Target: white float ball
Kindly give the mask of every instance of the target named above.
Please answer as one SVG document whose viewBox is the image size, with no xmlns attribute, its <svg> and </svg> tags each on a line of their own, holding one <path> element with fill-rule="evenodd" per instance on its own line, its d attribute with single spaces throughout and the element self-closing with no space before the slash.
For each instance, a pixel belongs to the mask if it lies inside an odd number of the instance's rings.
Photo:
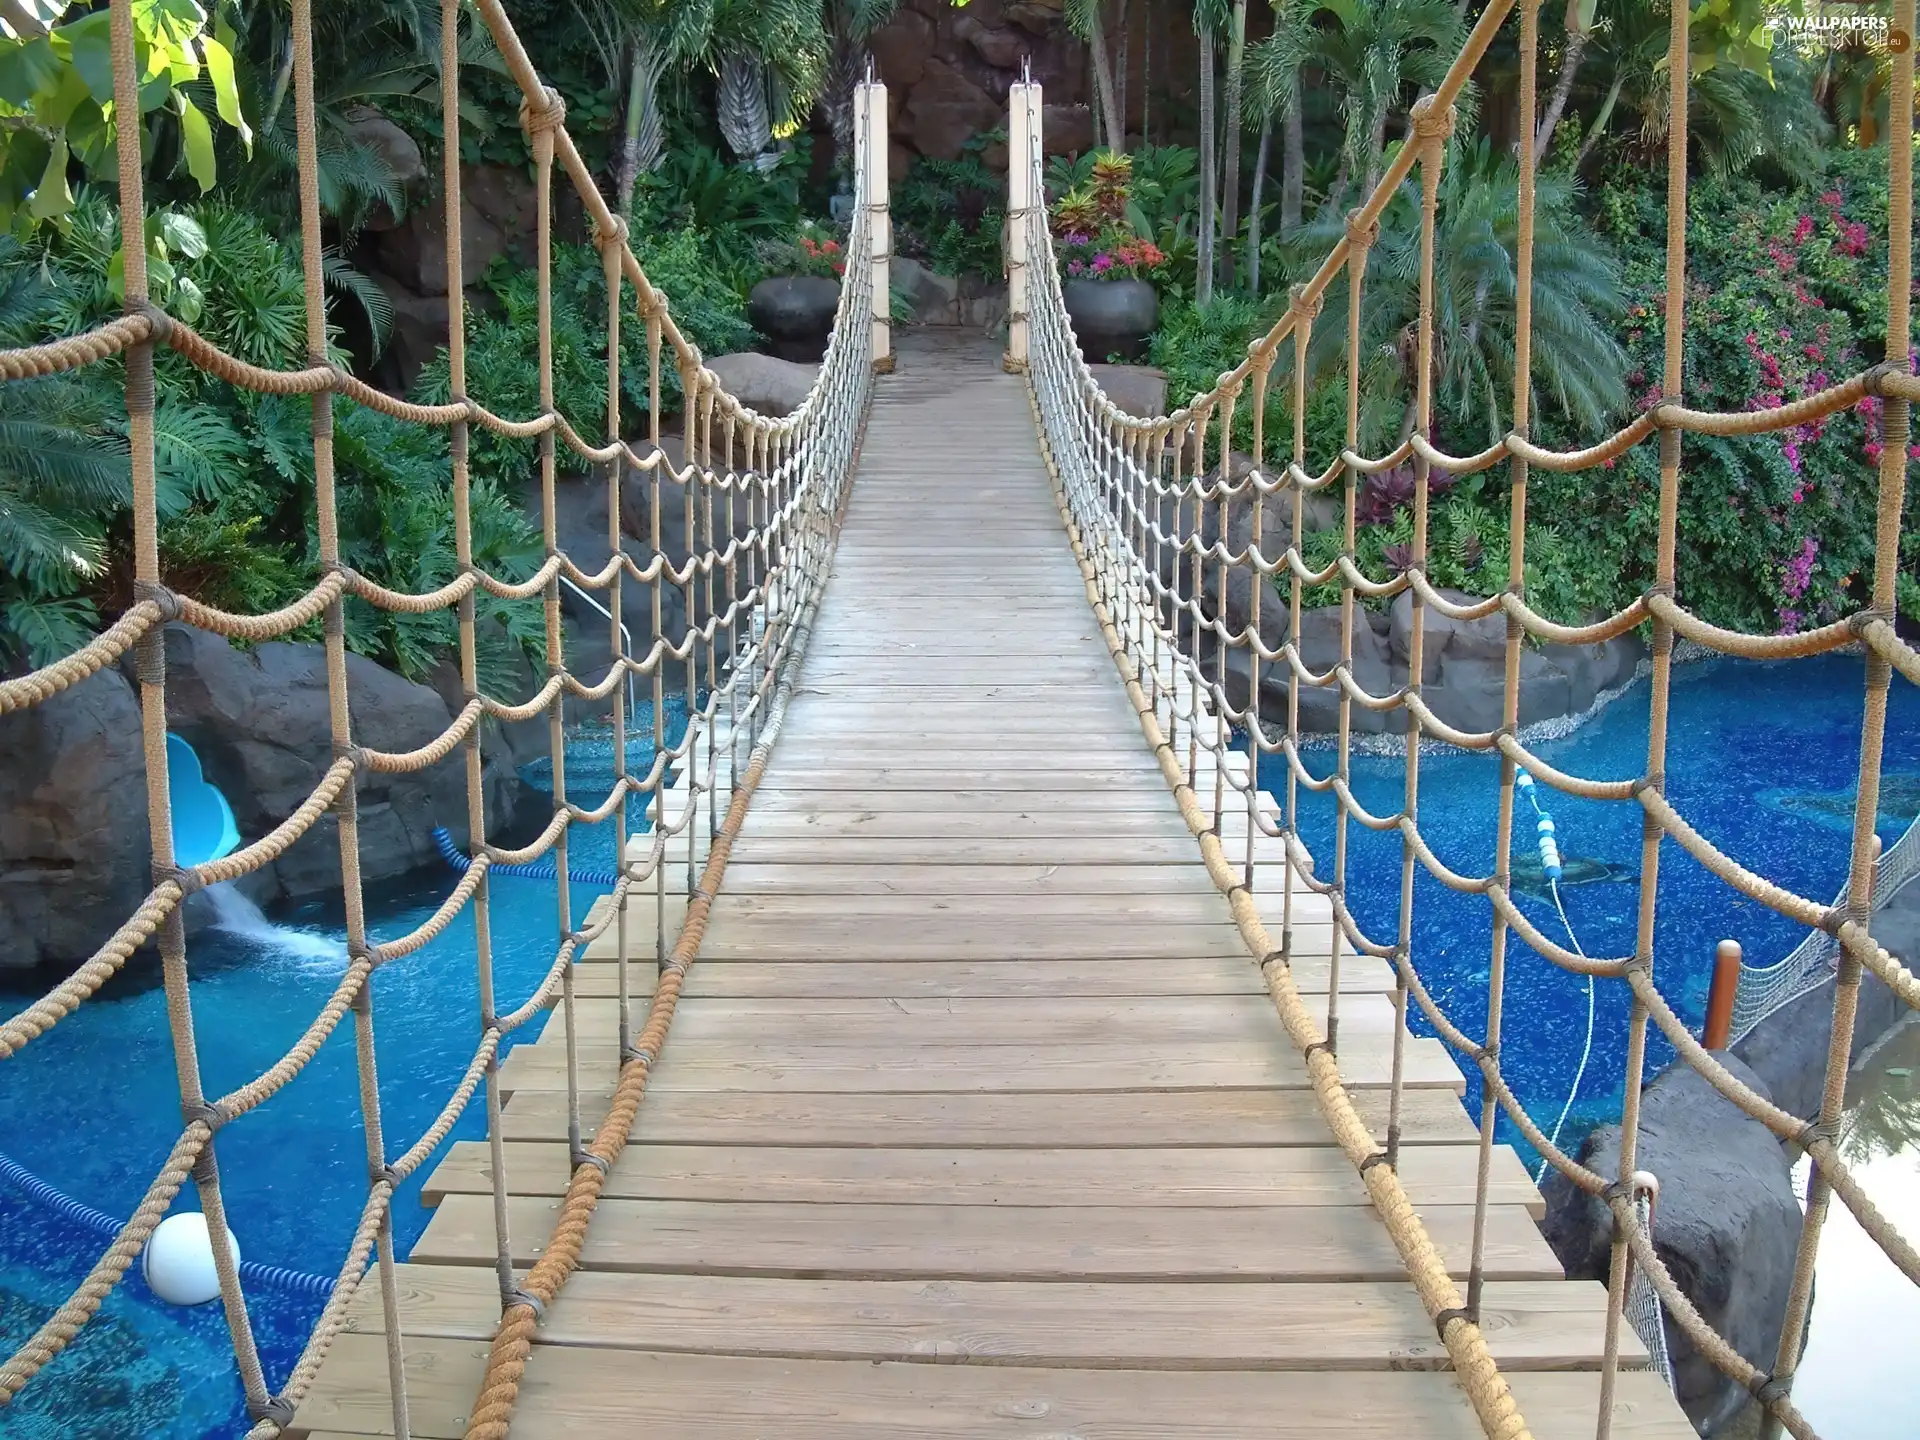
<svg viewBox="0 0 1920 1440">
<path fill-rule="evenodd" d="M 162 1221 L 149 1239 L 142 1256 L 142 1273 L 148 1285 L 163 1301 L 180 1306 L 197 1306 L 218 1298 L 220 1290 L 206 1218 L 200 1211 L 173 1214 Z M 228 1249 L 236 1268 L 240 1262 L 240 1247 L 231 1230 L 227 1233 Z"/>
</svg>

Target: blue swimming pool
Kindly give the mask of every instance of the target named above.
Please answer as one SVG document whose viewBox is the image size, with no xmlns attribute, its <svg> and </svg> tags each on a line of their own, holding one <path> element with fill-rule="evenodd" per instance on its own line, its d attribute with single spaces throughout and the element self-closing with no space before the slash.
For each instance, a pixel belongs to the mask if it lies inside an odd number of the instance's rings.
<svg viewBox="0 0 1920 1440">
<path fill-rule="evenodd" d="M 132 1211 L 180 1129 L 177 1093 L 157 965 L 135 966 L 0 1072 L 0 1113 L 10 1118 L 0 1150 L 67 1195 L 121 1219 Z M 243 1433 L 247 1425 L 220 1305 L 184 1310 L 160 1303 L 147 1289 L 136 1266 L 77 1341 L 0 1414 L 4 1440 L 190 1440 Z M 303 1074 L 265 1106 L 221 1132 L 218 1151 L 223 1191 L 245 1258 L 331 1276 L 342 1261 L 365 1196 L 365 1159 L 350 1022 L 342 1026 Z M 201 1062 L 209 1094 L 225 1091 L 275 1062 L 311 1019 L 346 967 L 338 907 L 313 906 L 273 918 L 335 943 L 280 951 L 212 929 L 189 948 Z M 479 1026 L 471 908 L 440 939 L 375 975 L 377 1053 L 388 1153 L 402 1151 L 430 1124 L 470 1057 Z M 97 1258 L 101 1245 L 0 1182 L 0 1348 L 10 1353 L 62 1302 Z M 554 883 L 504 878 L 493 886 L 491 929 L 500 1008 L 521 1002 L 550 964 L 558 941 Z M 283 1383 L 320 1309 L 319 1301 L 263 1289 L 248 1298 L 271 1384 Z M 451 877 L 428 876 L 424 885 L 368 894 L 375 939 L 404 934 L 419 924 L 444 896 Z M 569 749 L 569 792 L 577 799 L 602 797 L 611 786 L 613 746 L 603 730 Z M 606 869 L 616 864 L 613 822 L 570 832 L 572 867 Z M 398 1252 L 404 1255 L 430 1219 L 417 1196 L 429 1162 L 397 1196 L 392 1209 Z M 455 1139 L 485 1134 L 478 1103 L 454 1131 Z M 14 1011 L 39 993 L 0 987 L 0 1010 Z M 644 773 L 652 747 L 635 743 L 629 768 Z M 540 785 L 550 767 L 535 765 L 527 777 Z M 177 1205 L 196 1209 L 190 1184 Z M 635 800 L 629 818 L 640 829 L 642 804 Z"/>
<path fill-rule="evenodd" d="M 1864 699 L 1864 661 L 1851 656 L 1765 664 L 1719 659 L 1675 668 L 1669 734 L 1667 796 L 1700 832 L 1746 866 L 1804 895 L 1827 901 L 1845 880 Z M 1656 982 L 1677 1011 L 1697 1028 L 1704 1014 L 1715 943 L 1724 937 L 1739 940 L 1751 965 L 1773 964 L 1801 941 L 1806 930 L 1729 888 L 1671 842 L 1661 848 L 1656 927 Z M 1552 813 L 1568 871 L 1596 878 L 1561 887 L 1568 918 L 1588 954 L 1627 955 L 1634 947 L 1643 812 L 1637 803 L 1578 800 L 1541 786 L 1538 798 Z M 1587 981 L 1559 969 L 1513 937 L 1508 946 L 1502 1067 L 1532 1116 L 1550 1128 L 1573 1086 L 1587 1029 Z M 1416 872 L 1412 954 L 1436 1001 L 1471 1036 L 1484 1034 L 1492 911 L 1484 897 L 1456 894 L 1420 869 Z M 1461 874 L 1484 875 L 1493 869 L 1499 761 L 1430 743 L 1422 749 L 1420 826 L 1440 859 Z M 1572 735 L 1533 747 L 1552 765 L 1582 777 L 1626 780 L 1645 771 L 1650 687 L 1643 679 Z M 1568 1143 L 1619 1113 L 1628 1005 L 1623 983 L 1597 980 L 1594 1054 L 1562 1136 Z M 1920 697 L 1896 677 L 1890 700 L 1879 833 L 1890 844 L 1920 809 Z M 1401 870 L 1400 839 L 1349 824 L 1349 888 L 1356 914 L 1371 937 L 1391 942 L 1395 934 Z M 1399 810 L 1405 773 L 1401 757 L 1360 756 L 1352 764 L 1355 796 L 1377 815 Z M 1330 874 L 1334 827 L 1332 797 L 1301 790 L 1301 835 Z M 1522 895 L 1518 903 L 1544 933 L 1565 944 L 1566 934 L 1549 900 Z M 1516 817 L 1515 854 L 1534 847 L 1531 813 Z M 1671 1048 L 1650 1030 L 1649 1074 L 1672 1059 Z M 1316 774 L 1333 769 L 1331 749 L 1308 756 Z M 1470 1103 L 1478 1115 L 1478 1075 L 1470 1072 Z M 1413 1029 L 1433 1033 L 1415 1010 Z"/>
<path fill-rule="evenodd" d="M 1833 657 L 1772 667 L 1712 661 L 1676 672 L 1670 794 L 1700 828 L 1745 863 L 1806 894 L 1828 897 L 1843 877 L 1862 697 L 1860 661 Z M 72 1196 L 120 1216 L 131 1210 L 179 1128 L 172 1062 L 156 974 L 130 973 L 0 1072 L 0 1111 L 12 1120 L 3 1149 Z M 156 1302 L 135 1271 L 76 1343 L 0 1415 L 4 1440 L 191 1440 L 246 1428 L 219 1306 L 183 1311 Z M 220 1137 L 222 1180 L 247 1258 L 330 1275 L 346 1249 L 365 1189 L 351 1038 L 344 1028 L 296 1083 Z M 401 1149 L 429 1122 L 468 1057 L 477 1011 L 469 915 L 434 944 L 376 976 L 378 1043 L 389 1151 Z M 228 1088 L 278 1058 L 335 983 L 343 956 L 297 958 L 212 932 L 193 945 L 194 997 L 209 1090 Z M 1659 982 L 1685 1015 L 1700 1016 L 1714 940 L 1733 935 L 1760 961 L 1797 944 L 1796 927 L 1730 892 L 1669 844 L 1660 877 Z M 1509 948 L 1506 1067 L 1529 1107 L 1549 1125 L 1567 1096 L 1585 1032 L 1585 985 L 1517 946 Z M 1565 890 L 1570 919 L 1590 952 L 1621 953 L 1632 946 L 1640 810 L 1548 795 L 1565 855 L 1614 867 L 1615 876 Z M 84 1275 L 98 1247 L 0 1184 L 0 1346 L 17 1346 Z M 1489 912 L 1484 899 L 1457 896 L 1421 875 L 1416 893 L 1415 954 L 1436 996 L 1470 1032 L 1484 1024 Z M 1423 758 L 1423 827 L 1446 862 L 1477 874 L 1490 867 L 1497 763 L 1434 747 Z M 503 881 L 494 887 L 493 943 L 502 997 L 524 996 L 550 961 L 557 935 L 551 882 Z M 1641 685 L 1572 736 L 1539 747 L 1554 764 L 1581 774 L 1627 778 L 1644 767 L 1648 701 Z M 1354 827 L 1350 864 L 1353 904 L 1373 934 L 1391 935 L 1399 883 L 1398 842 Z M 1567 1134 L 1616 1114 L 1626 1008 L 1618 985 L 1600 986 L 1596 1056 Z M 1920 704 L 1897 684 L 1887 746 L 1889 840 L 1920 807 Z M 282 1382 L 318 1310 L 318 1303 L 265 1290 L 249 1296 L 271 1381 Z M 439 880 L 420 890 L 372 895 L 378 937 L 412 929 L 445 891 Z M 1402 786 L 1399 759 L 1362 756 L 1353 767 L 1362 802 L 1390 812 Z M 612 747 L 586 739 L 569 760 L 575 797 L 606 792 Z M 415 1180 L 394 1203 L 396 1237 L 403 1254 L 426 1224 Z M 575 867 L 613 864 L 612 825 L 572 835 Z M 1301 828 L 1318 855 L 1331 857 L 1331 806 L 1309 795 Z M 339 939 L 336 917 L 316 908 L 274 918 Z M 1548 905 L 1524 901 L 1541 925 L 1558 924 Z M 0 989 L 0 1005 L 11 1011 L 32 996 Z M 481 1134 L 476 1114 L 455 1134 Z"/>
</svg>

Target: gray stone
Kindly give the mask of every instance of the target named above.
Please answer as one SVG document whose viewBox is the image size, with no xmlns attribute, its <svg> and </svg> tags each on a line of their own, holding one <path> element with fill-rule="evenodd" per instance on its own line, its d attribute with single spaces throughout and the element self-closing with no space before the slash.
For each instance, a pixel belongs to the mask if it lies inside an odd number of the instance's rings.
<svg viewBox="0 0 1920 1440">
<path fill-rule="evenodd" d="M 1661 1181 L 1652 1234 L 1657 1254 L 1709 1324 L 1762 1372 L 1772 1367 L 1801 1224 L 1788 1158 L 1769 1130 L 1740 1112 L 1685 1063 L 1665 1072 L 1643 1092 L 1635 1163 Z M 1543 1230 L 1571 1278 L 1604 1279 L 1608 1273 L 1612 1226 L 1607 1208 L 1554 1173 L 1542 1188 L 1549 1207 Z M 1678 1398 L 1698 1431 L 1710 1435 L 1748 1402 L 1747 1394 L 1696 1351 L 1684 1333 L 1669 1322 L 1667 1332 Z M 1602 1175 L 1618 1174 L 1621 1136 L 1618 1125 L 1601 1127 L 1588 1138 L 1577 1158 Z M 1766 1083 L 1738 1058 L 1720 1056 L 1736 1077 L 1765 1095 Z"/>
<path fill-rule="evenodd" d="M 349 136 L 362 147 L 373 152 L 387 165 L 395 181 L 403 187 L 427 178 L 428 170 L 418 145 L 404 129 L 378 110 L 371 107 L 362 107 L 352 112 L 346 129 Z"/>
<path fill-rule="evenodd" d="M 166 627 L 168 722 L 199 754 L 206 777 L 227 797 L 243 840 L 257 839 L 303 804 L 333 759 L 325 652 L 318 645 L 272 642 L 242 652 L 219 636 L 177 624 Z M 458 750 L 437 765 L 408 774 L 365 773 L 358 780 L 359 849 L 363 881 L 371 881 L 440 863 L 431 832 L 439 824 L 467 843 L 467 808 L 463 761 Z M 453 718 L 448 703 L 429 686 L 414 683 L 356 654 L 346 658 L 354 740 L 389 752 L 416 749 L 442 733 Z M 257 901 L 324 892 L 341 884 L 335 818 L 328 813 L 266 871 L 273 881 L 250 890 Z M 498 765 L 484 775 L 484 800 L 489 826 L 510 816 L 518 801 L 518 776 Z"/>
<path fill-rule="evenodd" d="M 939 275 L 918 261 L 907 257 L 895 257 L 890 266 L 891 284 L 904 295 L 912 307 L 911 323 L 930 325 L 952 325 L 958 323 L 959 282 L 957 278 Z"/>
<path fill-rule="evenodd" d="M 718 377 L 723 388 L 742 403 L 764 415 L 785 416 L 797 409 L 812 388 L 818 375 L 819 365 L 786 360 L 752 351 L 715 357 L 704 363 Z"/>
<path fill-rule="evenodd" d="M 1388 645 L 1368 621 L 1364 610 L 1355 606 L 1350 671 L 1357 684 L 1375 697 L 1390 694 L 1403 683 L 1391 664 Z M 1296 641 L 1304 667 L 1316 673 L 1326 672 L 1342 660 L 1341 606 L 1335 605 L 1304 611 Z M 1300 727 L 1303 733 L 1331 733 L 1337 731 L 1342 690 L 1335 686 L 1313 686 L 1302 683 L 1299 687 Z M 1351 707 L 1350 724 L 1355 733 L 1397 733 L 1405 728 L 1404 710 L 1376 711 L 1355 703 Z M 1264 683 L 1278 682 L 1278 694 L 1263 693 L 1263 713 L 1283 721 L 1287 713 L 1286 689 L 1291 675 L 1291 667 L 1275 666 L 1276 675 Z"/>
<path fill-rule="evenodd" d="M 525 263 L 530 257 L 536 204 L 531 183 L 519 170 L 497 165 L 479 165 L 463 169 L 461 221 L 461 261 L 465 279 L 471 283 L 492 262 L 510 250 Z M 402 224 L 375 237 L 381 270 L 418 295 L 448 294 L 445 209 L 439 197 L 410 212 Z"/>
<path fill-rule="evenodd" d="M 1087 367 L 1112 403 L 1127 413 L 1142 418 L 1157 418 L 1167 414 L 1165 371 L 1145 365 L 1120 365 L 1100 363 Z"/>
<path fill-rule="evenodd" d="M 133 687 L 121 673 L 110 668 L 32 708 L 0 717 L 0 970 L 47 964 L 69 967 L 89 957 L 140 904 L 150 887 L 150 855 L 140 711 Z"/>
</svg>

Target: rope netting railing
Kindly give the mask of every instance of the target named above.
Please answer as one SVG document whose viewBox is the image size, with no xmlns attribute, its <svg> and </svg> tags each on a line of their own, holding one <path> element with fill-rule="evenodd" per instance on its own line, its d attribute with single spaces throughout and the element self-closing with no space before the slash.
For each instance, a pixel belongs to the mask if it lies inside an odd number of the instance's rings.
<svg viewBox="0 0 1920 1440">
<path fill-rule="evenodd" d="M 154 883 L 144 902 L 64 982 L 0 1025 L 0 1059 L 31 1062 L 30 1045 L 77 1011 L 144 944 L 158 946 L 184 1125 L 136 1209 L 70 1296 L 0 1368 L 2 1407 L 75 1338 L 128 1270 L 184 1185 L 196 1187 L 254 1440 L 289 1426 L 371 1268 L 381 1294 L 395 1435 L 409 1434 L 391 1207 L 395 1191 L 427 1161 L 477 1096 L 483 1096 L 494 1196 L 495 1261 L 504 1309 L 498 1346 L 469 1433 L 503 1437 L 531 1318 L 557 1295 L 579 1253 L 579 1239 L 659 1053 L 744 806 L 780 724 L 828 565 L 876 371 L 889 365 L 884 87 L 857 89 L 856 199 L 838 313 L 818 379 L 791 415 L 767 418 L 727 394 L 650 283 L 567 130 L 563 100 L 543 84 L 498 0 L 472 0 L 520 94 L 535 176 L 539 414 L 502 417 L 467 392 L 461 189 L 460 0 L 440 0 L 450 402 L 421 406 L 377 391 L 327 359 L 311 0 L 292 0 L 292 72 L 309 365 L 292 371 L 265 370 L 228 354 L 150 301 L 140 147 L 119 147 L 119 216 L 124 243 L 126 314 L 85 335 L 0 354 L 0 381 L 36 377 L 118 357 L 124 366 L 132 467 L 135 603 L 91 644 L 51 665 L 0 684 L 0 715 L 35 706 L 133 652 L 140 694 Z M 270 614 L 231 614 L 163 585 L 156 499 L 154 351 L 163 344 L 218 380 L 263 393 L 310 396 L 320 579 L 300 600 Z M 232 1252 L 217 1163 L 218 1133 L 290 1085 L 350 1015 L 369 1189 L 323 1311 L 283 1386 L 269 1387 Z M 334 758 L 304 802 L 274 830 L 213 863 L 178 865 L 168 798 L 165 625 L 176 621 L 249 642 L 278 637 L 321 620 Z M 302 839 L 325 814 L 337 820 L 348 968 L 297 1040 L 275 1064 L 224 1096 L 206 1094 L 191 1002 L 182 904 L 195 890 L 259 870 Z M 335 397 L 449 433 L 455 580 L 425 595 L 385 589 L 341 563 L 333 446 Z M 420 950 L 471 909 L 480 1013 L 444 1017 L 478 1032 L 467 1064 L 426 1130 L 397 1154 L 385 1135 L 374 1043 L 376 973 Z M 460 755 L 473 858 L 432 915 L 406 936 L 370 942 L 359 867 L 356 786 L 363 775 L 418 771 Z M 343 612 L 349 595 L 394 613 L 457 612 L 463 705 L 443 734 L 411 752 L 378 751 L 353 726 Z M 567 1130 L 574 1174 L 553 1235 L 530 1273 L 514 1272 L 497 1072 L 506 1039 L 551 1008 L 565 1029 Z M 604 438 L 583 437 L 554 404 L 552 250 L 556 180 L 578 195 L 603 265 L 607 337 Z M 468 448 L 474 427 L 535 442 L 546 560 L 523 581 L 490 574 L 474 562 Z M 487 843 L 481 722 L 548 718 L 553 801 L 550 821 L 533 842 L 512 851 Z M 546 858 L 554 875 L 557 904 L 554 956 L 529 994 L 507 1002 L 495 990 L 488 872 Z M 574 1004 L 574 962 L 607 933 L 617 947 L 618 1071 L 590 1078 L 615 1097 L 591 1144 L 583 1144 Z M 529 700 L 509 704 L 480 689 L 475 598 L 481 592 L 543 608 L 546 680 Z M 598 467 L 606 476 L 608 561 L 588 574 L 557 545 L 556 487 L 564 445 L 575 468 Z M 584 803 L 568 795 L 563 710 L 570 699 L 610 706 L 614 784 Z M 569 887 L 568 828 L 611 819 L 622 864 L 608 903 L 581 922 Z M 603 675 L 578 677 L 566 665 L 560 585 L 598 596 L 612 657 Z M 621 325 L 629 304 L 647 337 L 647 442 L 630 445 L 622 421 Z M 110 22 L 116 114 L 139 113 L 133 0 L 112 0 Z M 650 688 L 652 760 L 643 775 L 628 771 L 629 697 L 636 683 Z M 683 399 L 679 465 L 661 444 L 662 367 L 673 366 Z M 622 537 L 623 496 L 641 490 L 643 565 Z M 643 1015 L 629 969 L 639 958 L 659 971 Z M 684 699 L 689 724 L 670 745 L 664 719 L 670 690 Z M 628 801 L 643 800 L 653 824 L 630 848 Z"/>
<path fill-rule="evenodd" d="M 1818 929 L 1805 937 L 1789 954 L 1771 965 L 1759 966 L 1742 963 L 1734 993 L 1729 1044 L 1737 1042 L 1766 1019 L 1795 1000 L 1833 980 L 1838 973 L 1840 948 L 1832 935 Z M 1920 870 L 1920 820 L 1915 820 L 1875 862 L 1870 892 L 1872 909 L 1882 909 Z M 1830 908 L 1844 911 L 1850 902 L 1850 885 L 1843 884 Z"/>
<path fill-rule="evenodd" d="M 1045 211 L 1037 86 L 1015 88 L 1012 127 L 1010 366 L 1023 369 L 1088 593 L 1166 775 L 1297 1046 L 1336 1139 L 1358 1169 L 1490 1437 L 1527 1432 L 1479 1328 L 1491 1163 L 1499 1114 L 1572 1186 L 1603 1203 L 1614 1223 L 1597 1434 L 1610 1434 L 1623 1317 L 1660 1332 L 1657 1315 L 1763 1407 L 1768 1433 L 1816 1434 L 1790 1394 L 1808 1315 L 1819 1236 L 1835 1192 L 1892 1262 L 1920 1284 L 1920 1251 L 1871 1202 L 1835 1145 L 1863 973 L 1879 977 L 1910 1007 L 1920 1008 L 1920 980 L 1871 934 L 1878 795 L 1891 675 L 1920 681 L 1920 654 L 1896 634 L 1893 620 L 1912 402 L 1920 385 L 1910 366 L 1914 64 L 1910 47 L 1890 56 L 1887 354 L 1879 364 L 1821 391 L 1763 411 L 1724 413 L 1684 405 L 1689 6 L 1671 5 L 1663 400 L 1623 429 L 1577 451 L 1551 451 L 1529 440 L 1536 170 L 1529 145 L 1518 145 L 1513 424 L 1505 438 L 1472 457 L 1446 454 L 1434 445 L 1435 218 L 1456 103 L 1501 29 L 1518 13 L 1518 135 L 1536 133 L 1539 0 L 1492 0 L 1440 83 L 1412 107 L 1406 142 L 1282 317 L 1214 387 L 1165 417 L 1133 417 L 1111 403 L 1085 364 L 1065 307 Z M 1859 645 L 1866 653 L 1865 702 L 1847 892 L 1832 906 L 1770 882 L 1710 842 L 1666 797 L 1668 772 L 1689 758 L 1668 740 L 1675 639 L 1741 658 L 1788 659 Z M 1678 599 L 1677 525 L 1687 437 L 1770 434 L 1871 397 L 1883 400 L 1887 440 L 1878 462 L 1875 563 L 1869 603 L 1849 619 L 1794 636 L 1735 633 L 1695 616 Z M 1703 1320 L 1653 1248 L 1636 1148 L 1650 1025 L 1736 1108 L 1813 1158 L 1805 1214 L 1777 1350 L 1763 1369 Z M 1811 1122 L 1773 1105 L 1707 1052 L 1655 986 L 1655 902 L 1663 844 L 1670 839 L 1737 893 L 1809 927 L 1837 949 L 1831 1032 L 1819 1116 Z M 1563 1150 L 1527 1115 L 1501 1069 L 1503 1007 L 1509 934 L 1566 971 L 1625 986 L 1629 1001 L 1618 1172 L 1601 1175 Z M 1553 622 L 1527 602 L 1528 472 L 1591 470 L 1644 443 L 1658 446 L 1660 485 L 1656 582 L 1620 612 L 1578 626 Z M 1552 941 L 1516 906 L 1510 857 L 1520 776 L 1572 795 L 1639 806 L 1643 830 L 1634 951 L 1592 958 Z M 1646 769 L 1630 781 L 1565 774 L 1528 748 L 1519 728 L 1521 660 L 1529 640 L 1588 645 L 1647 625 L 1653 634 Z M 1475 1221 L 1465 1294 L 1459 1292 L 1396 1178 L 1408 1006 L 1483 1079 Z M 1366 267 L 1384 209 L 1417 170 L 1420 221 L 1412 434 L 1384 456 L 1359 454 Z M 1477 602 L 1448 597 L 1428 578 L 1429 472 L 1470 473 L 1506 465 L 1512 544 L 1506 588 Z M 1421 869 L 1452 891 L 1485 897 L 1491 910 L 1486 1029 L 1470 1035 L 1429 994 L 1413 942 L 1414 879 Z M 1422 747 L 1430 741 L 1501 757 L 1497 831 L 1491 874 L 1461 870 L 1436 853 L 1420 825 Z M 1427 613 L 1463 620 L 1505 617 L 1503 723 L 1476 733 L 1443 722 L 1421 695 Z M 1386 1137 L 1375 1139 L 1343 1088 L 1339 1055 L 1340 964 L 1347 949 L 1392 966 L 1396 1017 Z M 1345 443 L 1331 459 L 1306 453 L 1308 349 L 1325 295 L 1345 281 Z M 1411 462 L 1415 475 L 1409 564 L 1384 578 L 1368 574 L 1356 556 L 1357 494 L 1362 477 Z M 1351 765 L 1355 709 L 1402 712 L 1406 731 L 1403 798 L 1392 813 L 1374 814 L 1356 800 Z M 1364 929 L 1346 894 L 1351 824 L 1400 837 L 1397 928 L 1384 938 Z M 1406 680 L 1389 694 L 1369 693 L 1352 663 L 1359 602 L 1405 595 L 1411 608 Z M 1335 919 L 1325 1012 L 1308 1008 L 1291 974 L 1296 896 L 1323 896 Z M 1304 590 L 1325 584 L 1340 587 L 1340 659 L 1315 671 L 1298 646 Z M 1331 690 L 1339 710 L 1332 768 L 1316 774 L 1301 743 L 1302 688 Z M 1256 844 L 1264 835 L 1284 847 L 1281 936 L 1270 936 L 1253 899 Z M 1307 498 L 1324 493 L 1342 500 L 1339 555 L 1317 568 L 1301 552 Z M 1303 789 L 1334 801 L 1332 861 L 1316 870 L 1296 827 Z M 1289 385 L 1291 446 L 1270 446 L 1265 430 L 1269 387 Z M 1240 408 L 1250 407 L 1252 466 L 1231 463 Z M 1259 800 L 1267 773 L 1286 782 L 1277 822 Z M 1284 625 L 1260 623 L 1267 586 L 1286 596 Z M 1263 676 L 1285 684 L 1284 714 L 1262 710 Z M 1245 848 L 1223 844 L 1228 809 L 1244 810 Z M 1210 596 L 1246 595 L 1238 629 Z M 1915 0 L 1897 0 L 1891 24 L 1911 36 Z M 1228 763 L 1237 736 L 1245 736 L 1245 767 Z"/>
</svg>

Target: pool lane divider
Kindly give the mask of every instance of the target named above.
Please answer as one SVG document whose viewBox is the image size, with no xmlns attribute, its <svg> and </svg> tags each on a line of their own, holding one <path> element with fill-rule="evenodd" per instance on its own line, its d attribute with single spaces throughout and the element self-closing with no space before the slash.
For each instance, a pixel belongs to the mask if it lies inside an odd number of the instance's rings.
<svg viewBox="0 0 1920 1440">
<path fill-rule="evenodd" d="M 538 880 L 557 880 L 557 864 L 553 859 L 519 864 L 492 864 L 488 870 L 489 878 L 505 877 Z M 472 863 L 470 857 L 461 850 L 450 833 L 443 827 L 435 826 L 431 833 L 438 851 L 447 864 L 457 872 L 464 873 Z M 582 870 L 569 867 L 568 875 L 571 883 L 613 887 L 619 884 L 621 877 L 619 870 Z"/>
<path fill-rule="evenodd" d="M 6 1155 L 0 1153 L 0 1179 L 6 1180 L 31 1200 L 78 1227 L 108 1241 L 120 1236 L 126 1223 L 78 1200 L 40 1179 Z M 242 1281 L 316 1300 L 325 1300 L 336 1286 L 333 1278 L 304 1273 L 294 1269 L 242 1260 L 238 1270 Z"/>
</svg>

